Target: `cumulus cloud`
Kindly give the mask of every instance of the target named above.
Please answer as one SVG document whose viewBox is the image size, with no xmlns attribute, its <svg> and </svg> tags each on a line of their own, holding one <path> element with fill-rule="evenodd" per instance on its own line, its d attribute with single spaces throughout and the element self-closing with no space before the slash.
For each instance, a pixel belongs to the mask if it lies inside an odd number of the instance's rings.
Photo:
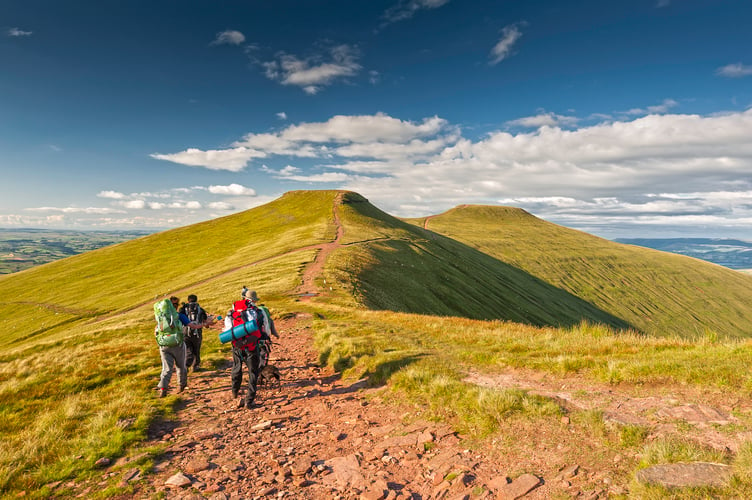
<svg viewBox="0 0 752 500">
<path fill-rule="evenodd" d="M 315 122 L 292 125 L 278 132 L 272 133 L 248 134 L 227 149 L 203 151 L 195 148 L 172 154 L 150 154 L 153 158 L 190 166 L 200 166 L 213 170 L 241 171 L 253 158 L 267 158 L 271 156 L 289 156 L 301 158 L 326 158 L 337 155 L 350 157 L 368 155 L 387 157 L 422 155 L 436 153 L 457 137 L 458 128 L 449 126 L 446 120 L 435 116 L 416 122 L 401 120 L 382 113 L 371 115 L 346 116 L 337 115 L 324 122 Z"/>
<path fill-rule="evenodd" d="M 657 114 L 667 113 L 669 111 L 673 108 L 678 106 L 680 104 L 678 102 L 672 99 L 665 99 L 661 104 L 649 106 L 645 108 L 633 108 L 620 114 L 629 115 L 634 115 Z"/>
<path fill-rule="evenodd" d="M 400 21 L 409 19 L 415 15 L 418 11 L 423 10 L 434 9 L 442 6 L 449 2 L 449 0 L 401 0 L 395 5 L 394 5 L 385 11 L 382 17 L 384 20 L 384 25 Z"/>
<path fill-rule="evenodd" d="M 516 42 L 521 38 L 522 34 L 517 24 L 507 26 L 502 29 L 502 36 L 500 39 L 491 50 L 489 56 L 490 60 L 489 65 L 495 65 L 510 56 Z"/>
<path fill-rule="evenodd" d="M 210 150 L 204 151 L 193 147 L 181 152 L 170 154 L 162 154 L 156 153 L 149 155 L 155 159 L 169 161 L 189 166 L 200 167 L 204 167 L 213 170 L 227 170 L 233 172 L 238 172 L 244 169 L 248 162 L 254 158 L 262 158 L 266 156 L 266 153 L 245 147 L 241 146 L 236 148 L 221 150 Z"/>
<path fill-rule="evenodd" d="M 329 48 L 325 53 L 319 53 L 303 58 L 291 54 L 279 53 L 275 60 L 261 63 L 268 78 L 284 85 L 298 86 L 305 92 L 312 95 L 317 93 L 325 86 L 330 85 L 336 81 L 355 76 L 362 68 L 358 62 L 359 52 L 355 47 L 345 44 Z"/>
<path fill-rule="evenodd" d="M 668 99 L 662 103 L 641 108 L 647 115 L 638 117 L 621 113 L 621 121 L 604 114 L 601 122 L 585 126 L 575 117 L 545 112 L 506 123 L 534 129 L 521 132 L 498 130 L 475 139 L 464 137 L 459 128 L 436 116 L 414 121 L 403 120 L 384 114 L 352 116 L 338 115 L 322 122 L 298 123 L 272 133 L 249 134 L 237 143 L 266 155 L 262 173 L 289 182 L 321 185 L 360 192 L 386 211 L 399 216 L 416 216 L 437 213 L 463 203 L 501 203 L 519 206 L 549 220 L 585 230 L 596 230 L 602 234 L 630 224 L 661 227 L 669 220 L 695 221 L 702 217 L 728 220 L 728 225 L 738 226 L 738 221 L 752 217 L 752 181 L 747 173 L 752 170 L 752 110 L 707 115 L 671 114 L 666 111 L 677 103 Z M 228 188 L 217 195 L 238 195 L 242 187 Z"/>
<path fill-rule="evenodd" d="M 68 214 L 112 214 L 125 213 L 124 211 L 116 209 L 104 207 L 37 207 L 34 208 L 25 209 L 32 212 L 58 212 Z"/>
<path fill-rule="evenodd" d="M 238 45 L 242 44 L 245 40 L 245 36 L 242 32 L 234 30 L 224 30 L 226 31 L 219 32 L 211 43 L 210 45 Z"/>
<path fill-rule="evenodd" d="M 740 63 L 735 63 L 724 66 L 717 69 L 716 73 L 721 76 L 731 78 L 739 78 L 747 76 L 752 75 L 752 65 L 747 65 Z"/>
<path fill-rule="evenodd" d="M 234 183 L 229 185 L 224 186 L 220 185 L 215 185 L 209 186 L 208 191 L 213 194 L 225 195 L 232 196 L 256 196 L 256 192 L 254 189 L 250 188 Z"/>
<path fill-rule="evenodd" d="M 209 208 L 213 210 L 230 211 L 234 210 L 235 206 L 229 203 L 225 202 L 211 202 L 206 206 Z"/>
<path fill-rule="evenodd" d="M 110 190 L 106 190 L 104 191 L 100 191 L 97 195 L 97 197 L 115 199 L 122 199 L 126 198 L 126 194 L 119 192 Z"/>
<path fill-rule="evenodd" d="M 571 116 L 564 116 L 549 112 L 547 113 L 543 113 L 533 116 L 521 118 L 509 121 L 506 124 L 510 126 L 518 126 L 530 128 L 536 128 L 544 126 L 554 127 L 555 126 L 572 126 L 577 124 L 579 120 L 577 117 Z"/>
<path fill-rule="evenodd" d="M 25 37 L 30 36 L 34 33 L 32 31 L 28 31 L 15 27 L 8 29 L 6 33 L 8 37 Z"/>
</svg>

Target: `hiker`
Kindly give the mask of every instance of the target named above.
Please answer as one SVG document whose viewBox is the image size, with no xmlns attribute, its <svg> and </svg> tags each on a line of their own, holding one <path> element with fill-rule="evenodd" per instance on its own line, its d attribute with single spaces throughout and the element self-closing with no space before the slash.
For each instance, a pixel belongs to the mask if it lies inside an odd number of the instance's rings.
<svg viewBox="0 0 752 500">
<path fill-rule="evenodd" d="M 200 352 L 202 344 L 202 328 L 192 328 L 189 326 L 184 326 L 184 341 L 186 345 L 186 366 L 189 370 L 192 366 L 194 372 L 201 371 L 200 364 L 201 360 L 200 356 Z M 188 296 L 188 303 L 183 304 L 179 312 L 187 316 L 190 321 L 202 323 L 207 320 L 207 315 L 204 309 L 198 304 L 196 295 L 192 294 Z"/>
<path fill-rule="evenodd" d="M 178 329 L 178 337 L 177 344 L 170 346 L 160 345 L 160 355 L 162 363 L 162 369 L 158 386 L 159 397 L 165 397 L 173 371 L 176 369 L 179 382 L 179 388 L 178 393 L 182 393 L 187 386 L 186 351 L 186 346 L 182 334 L 182 329 Z M 178 316 L 179 320 L 183 327 L 188 326 L 194 328 L 202 328 L 213 323 L 213 317 L 207 317 L 204 323 L 198 322 L 191 322 L 188 317 L 184 314 L 176 312 L 180 306 L 180 301 L 178 297 L 173 296 L 169 298 L 173 308 L 173 313 Z M 155 329 L 155 335 L 159 336 L 159 325 Z"/>
<path fill-rule="evenodd" d="M 257 390 L 257 379 L 261 368 L 258 344 L 260 339 L 263 335 L 264 314 L 254 304 L 250 299 L 250 292 L 246 289 L 243 300 L 235 301 L 232 308 L 227 315 L 233 318 L 233 326 L 240 325 L 254 321 L 256 325 L 256 330 L 245 336 L 232 342 L 233 367 L 231 373 L 232 395 L 233 399 L 238 398 L 243 376 L 243 364 L 248 369 L 248 387 L 245 397 L 238 402 L 238 406 L 244 406 L 248 409 L 253 408 Z"/>
<path fill-rule="evenodd" d="M 259 303 L 259 299 L 256 291 L 249 291 L 246 288 L 243 297 L 251 301 L 261 312 L 263 314 L 264 320 L 262 331 L 262 336 L 259 342 L 259 348 L 260 364 L 259 371 L 267 365 L 271 349 L 271 339 L 270 335 L 274 335 L 278 340 L 279 336 L 268 309 L 265 305 Z"/>
<path fill-rule="evenodd" d="M 256 307 L 260 309 L 264 315 L 265 324 L 265 328 L 264 332 L 267 341 L 271 339 L 269 335 L 274 335 L 278 340 L 279 335 L 272 319 L 268 308 L 264 304 L 259 303 L 259 299 L 256 291 L 246 291 L 244 297 L 252 301 Z"/>
</svg>

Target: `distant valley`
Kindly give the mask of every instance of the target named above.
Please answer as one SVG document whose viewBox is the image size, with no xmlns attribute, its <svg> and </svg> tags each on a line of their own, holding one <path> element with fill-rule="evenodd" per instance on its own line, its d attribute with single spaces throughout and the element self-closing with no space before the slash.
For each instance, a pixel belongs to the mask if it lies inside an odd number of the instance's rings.
<svg viewBox="0 0 752 500">
<path fill-rule="evenodd" d="M 0 229 L 0 275 L 12 273 L 74 255 L 106 246 L 147 235 L 151 231 L 86 231 L 35 229 Z"/>
<path fill-rule="evenodd" d="M 735 239 L 689 238 L 654 239 L 637 238 L 633 239 L 615 239 L 616 242 L 640 246 L 683 255 L 707 261 L 737 270 L 752 269 L 752 243 Z"/>
</svg>

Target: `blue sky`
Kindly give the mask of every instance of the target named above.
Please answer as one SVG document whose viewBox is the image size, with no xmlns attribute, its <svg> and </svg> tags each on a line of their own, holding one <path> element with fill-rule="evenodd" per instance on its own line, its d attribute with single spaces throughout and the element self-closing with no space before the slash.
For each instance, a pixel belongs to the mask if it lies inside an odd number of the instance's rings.
<svg viewBox="0 0 752 500">
<path fill-rule="evenodd" d="M 747 0 L 492 1 L 486 0 L 253 1 L 111 0 L 6 0 L 0 4 L 0 226 L 103 229 L 175 227 L 229 214 L 271 201 L 287 191 L 302 189 L 353 189 L 393 216 L 418 216 L 439 213 L 460 204 L 501 204 L 521 207 L 546 220 L 609 238 L 702 236 L 752 238 L 752 3 Z"/>
</svg>

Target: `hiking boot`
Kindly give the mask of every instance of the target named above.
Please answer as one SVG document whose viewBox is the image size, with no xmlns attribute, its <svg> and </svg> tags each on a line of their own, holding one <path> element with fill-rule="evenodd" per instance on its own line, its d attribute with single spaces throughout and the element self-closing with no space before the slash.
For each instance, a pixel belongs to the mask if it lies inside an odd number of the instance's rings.
<svg viewBox="0 0 752 500">
<path fill-rule="evenodd" d="M 238 391 L 236 390 L 232 390 L 232 398 L 234 399 L 238 397 Z"/>
<path fill-rule="evenodd" d="M 243 399 L 239 399 L 237 405 L 238 408 L 241 408 L 245 406 L 246 404 L 245 400 Z"/>
<path fill-rule="evenodd" d="M 185 391 L 183 390 L 185 390 L 187 386 L 185 385 L 181 385 L 179 388 L 178 393 L 181 393 Z"/>
<path fill-rule="evenodd" d="M 158 397 L 160 398 L 164 398 L 165 397 L 167 393 L 166 389 L 161 388 L 157 388 L 159 389 L 159 393 Z"/>
</svg>

